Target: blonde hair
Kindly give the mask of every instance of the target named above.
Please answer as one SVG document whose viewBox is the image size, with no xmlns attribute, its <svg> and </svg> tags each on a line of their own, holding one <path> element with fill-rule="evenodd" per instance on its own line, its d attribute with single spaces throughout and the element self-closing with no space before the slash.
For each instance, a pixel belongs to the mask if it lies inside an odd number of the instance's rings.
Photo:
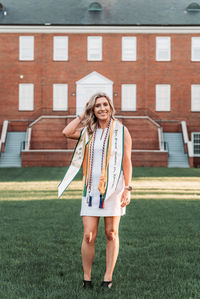
<svg viewBox="0 0 200 299">
<path fill-rule="evenodd" d="M 115 110 L 112 102 L 110 98 L 105 93 L 101 92 L 94 94 L 89 100 L 86 105 L 85 111 L 85 115 L 84 124 L 87 128 L 88 129 L 88 133 L 91 134 L 93 133 L 97 122 L 97 119 L 94 113 L 94 109 L 96 101 L 98 98 L 105 97 L 107 100 L 109 104 L 111 111 L 111 118 L 115 119 L 114 118 Z"/>
</svg>

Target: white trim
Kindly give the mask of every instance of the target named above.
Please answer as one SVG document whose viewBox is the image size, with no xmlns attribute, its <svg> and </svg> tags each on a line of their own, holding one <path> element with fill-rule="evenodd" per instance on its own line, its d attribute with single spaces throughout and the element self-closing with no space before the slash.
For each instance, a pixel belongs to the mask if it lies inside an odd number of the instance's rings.
<svg viewBox="0 0 200 299">
<path fill-rule="evenodd" d="M 54 119 L 58 118 L 59 119 L 64 118 L 62 119 L 67 118 L 74 118 L 77 116 L 75 115 L 60 116 L 52 115 L 47 116 L 49 115 L 44 115 L 39 117 L 30 124 L 29 127 L 31 127 L 35 124 L 42 119 L 52 119 L 50 118 Z"/>
<path fill-rule="evenodd" d="M 98 78 L 102 80 L 101 84 L 112 84 L 113 86 L 113 81 L 112 81 L 106 77 L 95 71 L 92 72 L 80 79 L 81 80 L 76 81 L 76 84 L 82 84 L 84 85 L 89 83 L 84 82 L 91 77 L 95 76 L 100 77 Z M 104 81 L 106 82 L 103 82 Z"/>
<path fill-rule="evenodd" d="M 5 144 L 6 136 L 7 136 L 8 124 L 9 123 L 8 120 L 4 120 L 2 129 L 1 133 L 0 146 L 0 153 L 1 155 L 1 150 L 2 144 Z"/>
<path fill-rule="evenodd" d="M 32 152 L 30 153 L 39 152 L 66 152 L 66 153 L 70 152 L 74 152 L 74 149 L 63 150 L 53 149 L 47 150 L 43 150 L 39 149 L 41 150 L 22 150 L 22 152 Z"/>
<path fill-rule="evenodd" d="M 26 25 L 22 26 L 14 25 L 0 25 L 0 33 L 58 33 L 64 33 L 62 34 L 69 33 L 77 33 L 81 34 L 90 33 L 121 33 L 140 34 L 138 33 L 147 34 L 153 33 L 157 34 L 161 33 L 172 34 L 200 34 L 200 25 L 192 26 L 135 26 L 56 26 Z"/>
<path fill-rule="evenodd" d="M 52 150 L 22 150 L 22 152 L 28 152 L 32 153 L 37 152 L 58 152 L 56 153 L 60 152 L 64 152 L 69 153 L 69 152 L 73 153 L 74 151 L 74 149 L 62 150 L 54 149 L 50 149 Z M 168 153 L 167 151 L 155 150 L 131 150 L 131 152 L 149 152 L 164 153 Z"/>
<path fill-rule="evenodd" d="M 192 141 L 189 141 L 187 126 L 187 125 L 186 121 L 181 121 L 181 124 L 183 139 L 185 145 L 186 143 L 188 154 L 189 157 L 193 157 L 193 146 Z"/>
<path fill-rule="evenodd" d="M 153 120 L 153 119 L 148 116 L 123 116 L 125 115 L 121 116 L 123 115 L 117 115 L 119 116 L 115 116 L 115 118 L 128 119 L 148 119 L 150 121 L 159 128 L 160 128 L 160 125 Z"/>
</svg>

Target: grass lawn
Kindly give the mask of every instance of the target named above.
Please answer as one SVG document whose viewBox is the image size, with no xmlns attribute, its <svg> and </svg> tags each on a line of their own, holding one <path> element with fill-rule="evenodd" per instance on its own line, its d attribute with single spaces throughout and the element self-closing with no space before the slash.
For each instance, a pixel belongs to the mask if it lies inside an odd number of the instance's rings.
<svg viewBox="0 0 200 299">
<path fill-rule="evenodd" d="M 150 299 L 183 299 L 200 298 L 200 169 L 135 168 L 134 173 L 132 199 L 131 204 L 128 206 L 126 216 L 122 217 L 120 227 L 120 251 L 113 279 L 113 289 L 106 291 L 101 290 L 99 285 L 103 278 L 105 267 L 105 243 L 103 220 L 101 219 L 96 245 L 96 253 L 93 268 L 93 274 L 94 290 L 85 290 L 81 289 L 82 271 L 80 248 L 82 239 L 82 224 L 80 215 L 81 181 L 81 173 L 70 186 L 61 199 L 57 200 L 57 186 L 65 171 L 65 168 L 40 168 L 0 169 L 0 298 L 5 299 L 37 299 L 50 298 L 55 299 L 74 298 L 99 298 L 124 299 L 128 298 L 139 299 L 145 298 Z"/>
</svg>

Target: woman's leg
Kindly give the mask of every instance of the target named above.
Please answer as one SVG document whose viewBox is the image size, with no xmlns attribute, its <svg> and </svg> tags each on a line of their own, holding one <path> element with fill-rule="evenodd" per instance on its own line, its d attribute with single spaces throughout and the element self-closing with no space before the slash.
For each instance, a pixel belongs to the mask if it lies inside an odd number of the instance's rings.
<svg viewBox="0 0 200 299">
<path fill-rule="evenodd" d="M 83 219 L 84 233 L 83 238 L 81 251 L 82 255 L 82 262 L 84 274 L 84 280 L 91 280 L 91 273 L 92 263 L 94 258 L 95 252 L 95 242 L 98 230 L 99 217 L 87 216 L 83 216 L 82 219 Z"/>
<path fill-rule="evenodd" d="M 120 216 L 114 216 L 112 217 L 104 217 L 105 231 L 107 241 L 106 258 L 106 272 L 104 277 L 104 281 L 112 281 L 112 276 L 116 262 L 118 256 L 119 248 L 119 239 L 118 232 L 120 220 Z"/>
</svg>

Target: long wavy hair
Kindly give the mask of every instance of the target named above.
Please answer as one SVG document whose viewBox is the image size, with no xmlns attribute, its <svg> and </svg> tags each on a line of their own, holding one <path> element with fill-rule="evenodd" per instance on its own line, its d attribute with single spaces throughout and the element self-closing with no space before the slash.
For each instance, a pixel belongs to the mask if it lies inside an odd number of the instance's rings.
<svg viewBox="0 0 200 299">
<path fill-rule="evenodd" d="M 94 94 L 89 100 L 86 105 L 85 114 L 84 124 L 87 128 L 88 129 L 88 133 L 91 134 L 93 133 L 97 122 L 97 119 L 94 113 L 94 109 L 96 101 L 98 98 L 105 97 L 107 100 L 110 106 L 111 114 L 111 118 L 113 118 L 114 120 L 115 110 L 113 104 L 111 100 L 108 96 L 108 95 L 102 92 L 101 92 Z"/>
</svg>

